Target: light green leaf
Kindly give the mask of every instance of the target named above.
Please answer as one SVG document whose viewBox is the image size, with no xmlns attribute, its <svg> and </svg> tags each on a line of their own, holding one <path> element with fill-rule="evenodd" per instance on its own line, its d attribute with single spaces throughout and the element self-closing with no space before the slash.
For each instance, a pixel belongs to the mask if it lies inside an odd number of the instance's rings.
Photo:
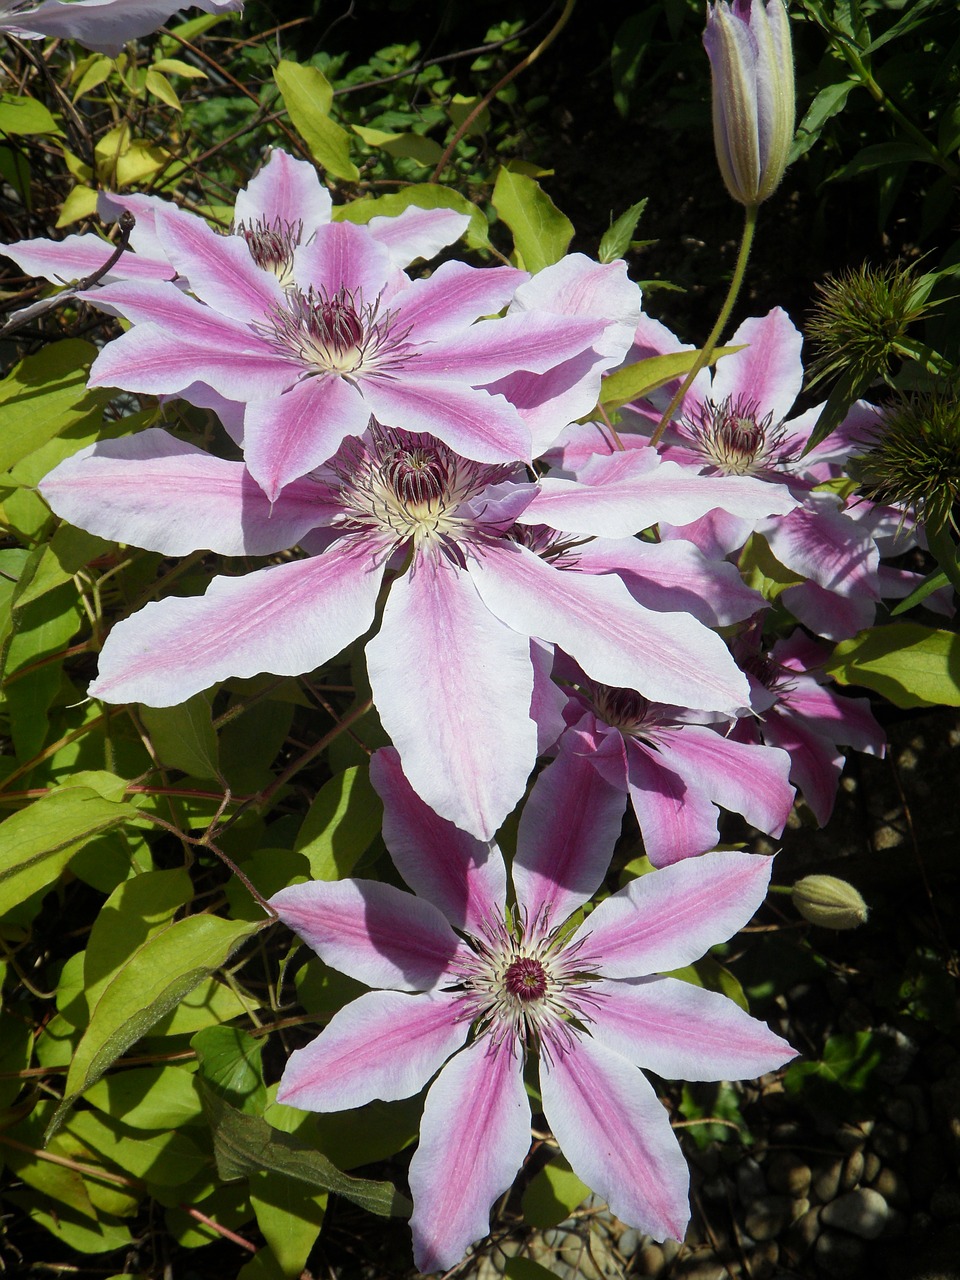
<svg viewBox="0 0 960 1280">
<path fill-rule="evenodd" d="M 839 683 L 861 685 L 874 690 L 901 708 L 941 705 L 960 706 L 960 635 L 905 622 L 865 630 L 852 639 L 839 643 L 823 669 Z"/>
<path fill-rule="evenodd" d="M 56 228 L 62 228 L 84 219 L 91 218 L 97 213 L 99 196 L 97 190 L 85 185 L 77 185 L 68 194 L 62 203 L 59 215 L 55 224 Z"/>
<path fill-rule="evenodd" d="M 282 59 L 274 71 L 274 76 L 292 123 L 307 145 L 313 158 L 333 175 L 353 183 L 359 180 L 359 171 L 350 159 L 350 141 L 348 133 L 328 117 L 332 99 L 332 89 L 322 72 L 317 68 Z"/>
<path fill-rule="evenodd" d="M 573 225 L 533 179 L 502 167 L 498 174 L 491 199 L 494 208 L 513 234 L 515 246 L 520 263 L 526 270 L 535 273 L 560 260 L 566 252 L 574 233 Z"/>
<path fill-rule="evenodd" d="M 87 60 L 87 64 L 81 74 L 73 93 L 73 98 L 75 102 L 107 80 L 116 67 L 114 59 L 101 55 L 96 55 Z"/>
<path fill-rule="evenodd" d="M 128 1068 L 105 1076 L 87 1090 L 85 1097 L 89 1104 L 105 1114 L 122 1119 L 125 1124 L 137 1129 L 155 1129 L 174 1130 L 197 1119 L 202 1111 L 193 1073 L 181 1066 Z"/>
<path fill-rule="evenodd" d="M 90 366 L 98 351 L 93 344 L 77 339 L 65 339 L 44 346 L 39 352 L 22 359 L 0 384 L 0 471 L 5 471 L 49 440 L 100 411 L 110 398 L 109 391 L 86 388 Z"/>
<path fill-rule="evenodd" d="M 61 132 L 57 122 L 43 103 L 23 95 L 3 93 L 0 97 L 0 133 L 19 135 L 56 134 Z"/>
<path fill-rule="evenodd" d="M 604 378 L 601 389 L 600 402 L 609 412 L 650 393 L 666 384 L 687 374 L 700 354 L 697 349 L 650 357 L 622 368 Z M 723 357 L 743 349 L 743 345 L 715 348 L 711 364 Z"/>
<path fill-rule="evenodd" d="M 176 706 L 156 708 L 142 705 L 140 713 L 160 763 L 171 768 L 178 769 L 198 778 L 217 778 L 219 774 L 218 747 L 217 736 L 212 721 L 210 695 L 201 693 Z"/>
<path fill-rule="evenodd" d="M 293 1280 L 301 1274 L 322 1226 L 327 1199 L 326 1193 L 315 1194 L 302 1184 L 272 1172 L 263 1172 L 250 1175 L 250 1197 L 259 1227 L 283 1275 Z"/>
<path fill-rule="evenodd" d="M 396 158 L 410 158 L 425 166 L 435 165 L 443 155 L 443 149 L 435 140 L 413 132 L 396 133 L 354 124 L 352 129 L 368 147 L 379 149 Z"/>
<path fill-rule="evenodd" d="M 698 987 L 724 995 L 749 1014 L 749 1003 L 740 983 L 734 975 L 712 957 L 706 956 L 690 965 L 668 972 L 664 975 L 673 977 Z"/>
<path fill-rule="evenodd" d="M 67 524 L 61 524 L 55 531 L 27 585 L 17 596 L 16 604 L 19 609 L 59 586 L 71 580 L 78 570 L 113 546 L 103 539 Z"/>
<path fill-rule="evenodd" d="M 2 825 L 3 838 L 0 842 L 0 914 L 55 881 L 75 851 L 97 834 L 136 816 L 136 810 L 128 805 L 110 803 L 88 788 L 66 788 L 52 792 L 10 816 Z"/>
<path fill-rule="evenodd" d="M 180 1186 L 198 1175 L 211 1163 L 209 1154 L 204 1153 L 192 1139 L 174 1131 L 149 1133 L 128 1126 L 116 1117 L 104 1117 L 98 1111 L 84 1109 L 76 1112 L 69 1118 L 61 1132 L 63 1136 L 69 1135 L 137 1179 L 160 1186 Z"/>
<path fill-rule="evenodd" d="M 32 1220 L 47 1230 L 70 1257 L 74 1254 L 98 1254 L 126 1248 L 132 1244 L 131 1231 L 124 1222 L 102 1215 L 98 1219 L 84 1218 L 67 1208 L 51 1204 L 47 1195 L 29 1190 L 14 1189 L 4 1192 L 4 1198 L 27 1212 Z"/>
<path fill-rule="evenodd" d="M 350 767 L 329 780 L 318 793 L 303 823 L 295 844 L 295 851 L 307 858 L 313 879 L 336 880 L 349 875 L 359 857 L 368 847 L 382 825 L 382 804 L 370 781 L 368 767 Z"/>
<path fill-rule="evenodd" d="M 504 1266 L 504 1274 L 508 1280 L 557 1280 L 557 1274 L 531 1259 L 517 1256 L 506 1259 Z"/>
<path fill-rule="evenodd" d="M 214 1093 L 235 1108 L 249 1114 L 262 1115 L 266 1100 L 261 1060 L 265 1040 L 234 1027 L 220 1026 L 199 1031 L 190 1042 L 199 1059 L 199 1076 Z"/>
<path fill-rule="evenodd" d="M 78 591 L 72 582 L 63 584 L 20 609 L 18 600 L 13 605 L 14 631 L 7 646 L 4 663 L 4 686 L 16 756 L 22 764 L 31 760 L 43 746 L 47 733 L 47 714 L 61 687 L 64 651 L 81 624 L 78 606 Z"/>
<path fill-rule="evenodd" d="M 601 238 L 598 255 L 600 263 L 608 263 L 623 258 L 629 249 L 639 221 L 648 202 L 646 197 L 631 206 L 615 220 Z"/>
<path fill-rule="evenodd" d="M 213 1134 L 218 1171 L 222 1180 L 231 1181 L 259 1171 L 268 1171 L 288 1176 L 319 1191 L 331 1191 L 380 1216 L 408 1216 L 413 1206 L 389 1183 L 352 1178 L 340 1171 L 308 1142 L 273 1129 L 260 1117 L 244 1114 L 219 1097 L 204 1083 L 200 1083 L 203 1102 Z"/>
<path fill-rule="evenodd" d="M 576 1175 L 562 1156 L 557 1156 L 536 1174 L 524 1192 L 522 1206 L 524 1220 L 533 1227 L 545 1229 L 555 1226 L 569 1216 L 575 1208 L 591 1194 L 590 1189 Z"/>
<path fill-rule="evenodd" d="M 264 925 L 229 921 L 210 915 L 194 915 L 167 925 L 145 941 L 111 979 L 92 1012 L 89 1025 L 77 1048 L 65 1085 L 64 1097 L 50 1128 L 54 1133 L 72 1104 L 131 1045 L 145 1034 L 191 990 L 225 963 L 239 945 Z"/>
</svg>

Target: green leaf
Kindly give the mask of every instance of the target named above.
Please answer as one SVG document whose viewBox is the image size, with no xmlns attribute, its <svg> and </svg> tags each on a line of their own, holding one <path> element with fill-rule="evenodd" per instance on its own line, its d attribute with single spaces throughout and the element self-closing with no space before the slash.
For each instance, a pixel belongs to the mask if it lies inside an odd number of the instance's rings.
<svg viewBox="0 0 960 1280">
<path fill-rule="evenodd" d="M 562 1156 L 557 1156 L 537 1173 L 526 1188 L 522 1201 L 522 1211 L 526 1224 L 542 1230 L 555 1226 L 569 1216 L 577 1206 L 591 1194 L 590 1189 L 576 1175 Z"/>
<path fill-rule="evenodd" d="M 704 989 L 722 994 L 730 999 L 749 1014 L 749 1003 L 740 983 L 734 975 L 712 957 L 706 955 L 693 964 L 669 972 L 665 974 Z"/>
<path fill-rule="evenodd" d="M 38 562 L 29 582 L 17 596 L 16 605 L 21 608 L 43 595 L 71 580 L 78 570 L 103 553 L 113 545 L 103 539 L 67 524 L 61 524 L 55 531 Z"/>
<path fill-rule="evenodd" d="M 216 1095 L 210 1087 L 201 1082 L 201 1090 L 205 1111 L 212 1129 L 219 1176 L 227 1182 L 261 1171 L 268 1171 L 289 1176 L 319 1191 L 331 1191 L 380 1216 L 409 1216 L 413 1206 L 390 1184 L 353 1178 L 343 1173 L 309 1144 L 292 1135 L 275 1131 L 260 1117 L 244 1114 Z"/>
<path fill-rule="evenodd" d="M 846 417 L 851 405 L 865 393 L 877 378 L 876 368 L 865 369 L 851 364 L 840 376 L 830 392 L 801 456 L 805 456 L 832 433 Z"/>
<path fill-rule="evenodd" d="M 350 767 L 329 780 L 318 793 L 303 823 L 295 844 L 295 851 L 307 858 L 313 879 L 336 880 L 349 875 L 360 856 L 367 849 L 382 825 L 382 804 L 370 781 L 368 767 Z"/>
<path fill-rule="evenodd" d="M 44 104 L 31 98 L 15 94 L 3 93 L 0 97 L 0 133 L 17 135 L 59 134 L 61 131 L 55 119 Z"/>
<path fill-rule="evenodd" d="M 784 1074 L 784 1086 L 788 1093 L 798 1093 L 810 1077 L 816 1078 L 823 1084 L 840 1089 L 847 1093 L 861 1093 L 872 1083 L 873 1074 L 883 1059 L 883 1052 L 873 1031 L 861 1031 L 852 1033 L 838 1033 L 827 1040 L 821 1061 L 793 1062 Z"/>
<path fill-rule="evenodd" d="M 631 206 L 615 220 L 601 238 L 598 255 L 600 263 L 608 263 L 624 257 L 629 249 L 639 221 L 648 202 L 647 197 Z"/>
<path fill-rule="evenodd" d="M 125 1124 L 137 1129 L 159 1129 L 174 1130 L 197 1119 L 202 1112 L 199 1096 L 192 1072 L 179 1066 L 129 1068 L 104 1076 L 87 1090 L 85 1097 L 89 1105 L 106 1114 L 122 1119 Z"/>
<path fill-rule="evenodd" d="M 897 604 L 891 611 L 892 616 L 897 616 L 920 604 L 930 595 L 949 584 L 949 577 L 941 570 L 937 569 L 932 572 L 906 597 Z"/>
<path fill-rule="evenodd" d="M 332 88 L 319 68 L 282 60 L 274 70 L 274 77 L 292 123 L 306 144 L 313 158 L 329 172 L 349 182 L 359 182 L 359 171 L 350 159 L 350 135 L 328 117 L 332 99 Z"/>
<path fill-rule="evenodd" d="M 533 274 L 557 262 L 564 256 L 574 233 L 573 225 L 533 179 L 502 167 L 498 174 L 491 199 L 494 208 L 513 234 L 516 251 L 521 265 Z"/>
<path fill-rule="evenodd" d="M 443 149 L 435 140 L 414 132 L 386 132 L 382 130 L 353 124 L 352 129 L 369 147 L 379 149 L 395 158 L 409 158 L 424 166 L 435 166 L 443 154 Z"/>
<path fill-rule="evenodd" d="M 903 622 L 865 630 L 852 639 L 839 643 L 824 667 L 824 671 L 840 683 L 862 685 L 879 693 L 901 708 L 941 705 L 960 706 L 960 634 L 928 628 L 916 623 Z"/>
<path fill-rule="evenodd" d="M 650 393 L 666 384 L 687 374 L 701 353 L 697 349 L 650 357 L 624 367 L 604 378 L 601 390 L 600 402 L 609 412 Z M 710 364 L 715 364 L 719 359 L 743 349 L 743 345 L 715 348 Z"/>
<path fill-rule="evenodd" d="M 0 384 L 0 471 L 5 471 L 51 439 L 100 411 L 110 398 L 110 391 L 86 388 L 90 366 L 98 351 L 93 344 L 77 339 L 66 339 L 45 345 L 39 352 L 20 361 Z"/>
<path fill-rule="evenodd" d="M 514 1256 L 506 1259 L 504 1266 L 504 1274 L 508 1280 L 557 1280 L 557 1274 L 531 1259 Z"/>
<path fill-rule="evenodd" d="M 170 707 L 141 707 L 140 714 L 160 763 L 201 779 L 219 777 L 218 742 L 212 719 L 210 695 L 201 692 L 180 704 Z"/>
<path fill-rule="evenodd" d="M 210 915 L 195 915 L 167 925 L 143 943 L 109 981 L 93 1011 L 70 1067 L 62 1100 L 50 1128 L 54 1133 L 68 1110 L 87 1087 L 100 1078 L 110 1065 L 200 982 L 222 966 L 242 942 L 262 928 L 263 924 L 238 923 Z"/>
<path fill-rule="evenodd" d="M 327 1199 L 326 1193 L 315 1194 L 302 1184 L 272 1172 L 263 1172 L 250 1175 L 250 1197 L 258 1225 L 283 1275 L 293 1280 L 301 1275 L 323 1222 Z"/>
<path fill-rule="evenodd" d="M 811 148 L 818 139 L 826 122 L 842 110 L 851 91 L 858 85 L 859 81 L 848 79 L 840 82 L 826 85 L 817 94 L 800 123 L 788 157 L 788 166 Z"/>
<path fill-rule="evenodd" d="M 146 70 L 145 86 L 153 95 L 177 111 L 182 111 L 182 105 L 176 93 L 164 75 L 154 65 Z"/>
<path fill-rule="evenodd" d="M 75 852 L 96 835 L 136 816 L 136 810 L 129 805 L 109 803 L 89 788 L 64 788 L 52 792 L 10 816 L 2 825 L 3 838 L 0 842 L 0 913 L 4 913 L 54 881 Z"/>
<path fill-rule="evenodd" d="M 934 156 L 924 148 L 912 142 L 887 142 L 865 146 L 851 160 L 830 176 L 834 180 L 847 180 L 880 168 L 887 169 L 892 166 L 917 161 L 932 164 L 936 163 Z"/>
<path fill-rule="evenodd" d="M 14 633 L 7 644 L 4 665 L 4 685 L 16 755 L 23 764 L 31 760 L 43 746 L 48 730 L 47 714 L 61 688 L 64 650 L 80 626 L 77 587 L 72 582 L 65 583 L 21 608 L 17 599 L 13 606 Z"/>
<path fill-rule="evenodd" d="M 96 1111 L 86 1109 L 75 1112 L 65 1124 L 62 1134 L 69 1135 L 134 1177 L 146 1183 L 172 1187 L 180 1186 L 197 1176 L 210 1162 L 210 1157 L 190 1138 L 174 1131 L 148 1133 L 128 1126 L 117 1117 L 105 1117 Z"/>
<path fill-rule="evenodd" d="M 197 1053 L 200 1065 L 199 1076 L 215 1094 L 235 1108 L 249 1114 L 262 1115 L 266 1099 L 261 1060 L 265 1039 L 251 1036 L 240 1028 L 221 1026 L 206 1029 L 197 1033 L 191 1040 L 191 1046 Z"/>
</svg>

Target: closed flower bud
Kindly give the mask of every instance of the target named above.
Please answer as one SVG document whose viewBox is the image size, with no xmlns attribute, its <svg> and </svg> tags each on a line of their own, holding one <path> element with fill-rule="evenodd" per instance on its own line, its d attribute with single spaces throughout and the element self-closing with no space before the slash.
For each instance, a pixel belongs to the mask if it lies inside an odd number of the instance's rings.
<svg viewBox="0 0 960 1280">
<path fill-rule="evenodd" d="M 868 919 L 868 908 L 861 894 L 848 882 L 830 875 L 811 875 L 802 878 L 794 884 L 792 891 L 793 903 L 802 916 L 811 923 L 824 927 L 839 930 L 856 928 Z"/>
<path fill-rule="evenodd" d="M 747 206 L 757 206 L 772 194 L 782 178 L 794 133 L 795 117 L 794 74 L 789 20 L 782 0 L 721 0 L 708 6 L 704 43 L 711 64 L 714 135 L 718 161 L 725 184 L 733 199 Z"/>
</svg>

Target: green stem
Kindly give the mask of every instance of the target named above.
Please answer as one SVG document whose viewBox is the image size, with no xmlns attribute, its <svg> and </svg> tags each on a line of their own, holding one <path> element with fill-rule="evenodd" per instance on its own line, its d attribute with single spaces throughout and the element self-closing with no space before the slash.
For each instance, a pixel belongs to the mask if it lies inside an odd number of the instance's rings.
<svg viewBox="0 0 960 1280">
<path fill-rule="evenodd" d="M 947 577 L 956 591 L 960 592 L 960 564 L 958 564 L 958 548 L 949 532 L 949 527 L 946 522 L 937 529 L 931 521 L 923 526 L 929 550 L 936 560 L 939 567 Z"/>
<path fill-rule="evenodd" d="M 743 282 L 755 232 L 759 205 L 746 206 L 744 228 L 737 260 L 726 298 L 713 328 L 697 358 L 666 409 L 651 439 L 651 445 L 657 446 L 673 414 L 701 370 L 709 365 L 736 300 Z"/>
</svg>

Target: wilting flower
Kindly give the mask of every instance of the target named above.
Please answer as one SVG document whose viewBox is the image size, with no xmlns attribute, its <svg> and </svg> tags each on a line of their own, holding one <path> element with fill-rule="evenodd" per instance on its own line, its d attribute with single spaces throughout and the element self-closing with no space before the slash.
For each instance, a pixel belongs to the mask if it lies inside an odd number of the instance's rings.
<svg viewBox="0 0 960 1280">
<path fill-rule="evenodd" d="M 652 702 L 634 691 L 583 683 L 571 693 L 564 714 L 568 726 L 559 741 L 557 757 L 538 778 L 538 786 L 548 778 L 562 792 L 585 762 L 631 801 L 643 837 L 645 853 L 656 868 L 711 850 L 718 842 L 718 806 L 740 813 L 755 827 L 775 837 L 781 833 L 791 810 L 794 792 L 789 783 L 790 761 L 785 751 L 735 740 L 723 733 L 724 726 L 704 723 L 704 717 L 680 708 Z"/>
<path fill-rule="evenodd" d="M 75 39 L 85 47 L 114 56 L 118 55 L 125 43 L 153 32 L 180 8 L 198 8 L 209 14 L 242 10 L 242 0 L 155 0 L 47 0 L 33 7 L 28 0 L 0 0 L 0 30 L 28 39 L 51 37 Z"/>
<path fill-rule="evenodd" d="M 756 206 L 768 198 L 780 183 L 793 137 L 795 118 L 794 72 L 789 20 L 782 0 L 720 0 L 708 7 L 704 43 L 711 64 L 714 138 L 721 175 L 732 198 L 747 206 Z"/>
<path fill-rule="evenodd" d="M 827 685 L 825 675 L 818 669 L 829 655 L 829 649 L 799 632 L 776 643 L 768 653 L 759 647 L 757 635 L 746 634 L 735 645 L 739 661 L 750 679 L 753 693 L 752 705 L 757 717 L 741 717 L 734 726 L 734 734 L 744 741 L 764 741 L 785 751 L 791 759 L 790 780 L 799 788 L 820 826 L 825 825 L 832 812 L 844 760 L 837 744 L 847 745 L 867 754 L 883 757 L 886 747 L 885 734 L 871 712 L 867 698 L 843 696 Z"/>
<path fill-rule="evenodd" d="M 531 640 L 558 645 L 595 681 L 636 690 L 658 701 L 734 715 L 747 704 L 747 684 L 720 638 L 688 612 L 692 588 L 675 579 L 689 557 L 644 547 L 631 536 L 640 520 L 650 524 L 658 501 L 693 519 L 720 500 L 766 512 L 771 488 L 699 483 L 691 496 L 682 474 L 650 453 L 637 475 L 616 473 L 594 486 L 567 481 L 537 504 L 542 488 L 517 467 L 465 460 L 431 435 L 399 432 L 376 425 L 361 438 L 350 437 L 328 465 L 287 486 L 272 504 L 241 463 L 214 458 L 158 429 L 95 445 L 61 464 L 41 482 L 41 491 L 57 513 L 91 532 L 169 555 L 203 548 L 230 556 L 269 555 L 302 543 L 311 555 L 239 577 L 215 577 L 205 595 L 156 601 L 114 627 L 100 655 L 100 673 L 90 692 L 105 699 L 171 706 L 229 676 L 306 673 L 329 661 L 372 626 L 383 583 L 390 584 L 378 632 L 366 645 L 367 666 L 378 711 L 415 788 L 439 813 L 486 839 L 521 796 L 537 754 L 537 729 L 531 714 L 535 669 Z M 679 499 L 653 473 L 661 468 L 678 475 Z M 550 517 L 553 508 L 570 516 L 578 537 Z M 732 613 L 740 617 L 745 591 L 741 582 L 732 595 Z M 615 533 L 590 543 L 590 505 L 599 534 Z M 629 590 L 616 571 L 620 563 L 631 578 Z"/>
<path fill-rule="evenodd" d="M 580 789 L 522 816 L 513 870 L 516 910 L 506 907 L 506 870 L 497 846 L 478 843 L 428 811 L 403 778 L 394 752 L 376 755 L 371 774 L 385 805 L 384 836 L 397 868 L 418 896 L 371 881 L 311 882 L 282 890 L 271 901 L 280 916 L 330 965 L 375 988 L 340 1010 L 314 1042 L 292 1055 L 281 1081 L 277 1100 L 306 1110 L 335 1111 L 412 1096 L 432 1079 L 410 1175 L 415 1263 L 425 1273 L 451 1267 L 488 1228 L 490 1204 L 510 1186 L 530 1146 L 530 1122 L 524 1075 L 526 1057 L 538 1054 L 543 1112 L 574 1171 L 626 1222 L 658 1239 L 683 1237 L 688 1217 L 686 1165 L 663 1107 L 639 1068 L 670 1078 L 710 1080 L 757 1076 L 794 1056 L 790 1046 L 723 996 L 658 974 L 689 964 L 747 923 L 763 899 L 773 860 L 735 852 L 709 854 L 640 878 L 602 903 L 574 931 L 565 934 L 564 921 L 590 898 L 603 879 L 612 846 L 606 817 L 599 840 L 591 822 L 590 794 Z"/>
</svg>

